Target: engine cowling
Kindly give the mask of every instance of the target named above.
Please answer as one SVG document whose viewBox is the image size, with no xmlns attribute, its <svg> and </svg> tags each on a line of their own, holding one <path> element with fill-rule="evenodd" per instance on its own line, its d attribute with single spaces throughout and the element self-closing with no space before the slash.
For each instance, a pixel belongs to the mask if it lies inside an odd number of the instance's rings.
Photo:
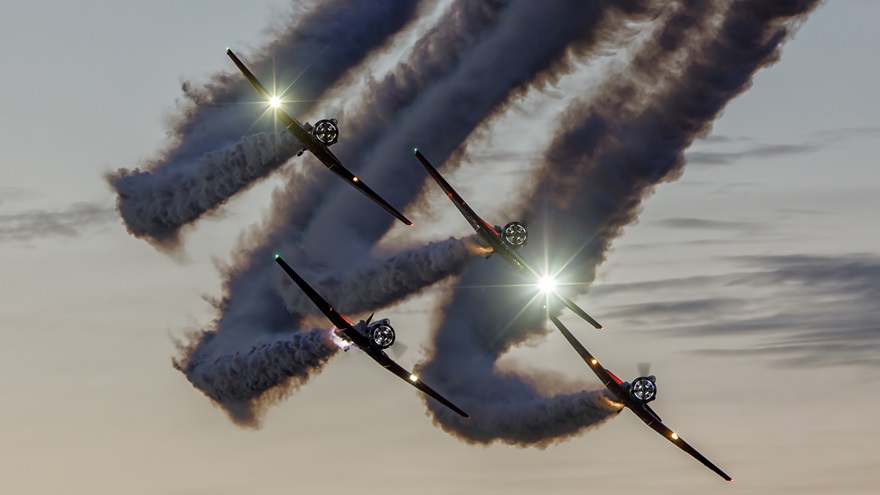
<svg viewBox="0 0 880 495">
<path fill-rule="evenodd" d="M 516 249 L 520 248 L 527 244 L 528 238 L 528 232 L 524 224 L 515 221 L 507 224 L 501 231 L 501 236 L 505 243 Z"/>
<path fill-rule="evenodd" d="M 339 131 L 336 118 L 332 119 L 324 119 L 315 123 L 311 130 L 314 137 L 325 146 L 330 146 L 338 141 Z"/>
<path fill-rule="evenodd" d="M 386 349 L 393 345 L 396 339 L 396 334 L 392 326 L 386 322 L 382 322 L 371 327 L 369 333 L 369 337 L 373 345 L 381 349 Z"/>
<path fill-rule="evenodd" d="M 651 376 L 644 376 L 635 379 L 630 386 L 630 392 L 635 399 L 641 402 L 646 403 L 655 399 L 657 394 L 656 379 L 653 375 Z"/>
</svg>

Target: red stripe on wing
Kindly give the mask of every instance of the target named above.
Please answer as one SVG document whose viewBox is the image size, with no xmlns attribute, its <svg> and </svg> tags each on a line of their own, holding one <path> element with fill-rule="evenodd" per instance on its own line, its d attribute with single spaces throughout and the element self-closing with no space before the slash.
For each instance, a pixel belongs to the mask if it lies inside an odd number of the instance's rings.
<svg viewBox="0 0 880 495">
<path fill-rule="evenodd" d="M 614 373 L 607 369 L 605 371 L 608 373 L 617 384 L 622 384 L 622 380 L 615 375 Z"/>
</svg>

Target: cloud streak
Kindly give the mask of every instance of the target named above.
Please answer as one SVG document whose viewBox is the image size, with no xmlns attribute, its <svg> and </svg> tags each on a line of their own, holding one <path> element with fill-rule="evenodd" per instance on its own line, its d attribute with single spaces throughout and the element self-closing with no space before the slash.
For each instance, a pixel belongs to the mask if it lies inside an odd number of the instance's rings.
<svg viewBox="0 0 880 495">
<path fill-rule="evenodd" d="M 112 208 L 89 202 L 77 202 L 60 211 L 51 211 L 36 209 L 16 213 L 0 214 L 0 242 L 26 242 L 49 237 L 79 237 L 83 231 L 112 222 L 115 216 Z"/>
<path fill-rule="evenodd" d="M 880 304 L 880 258 L 874 255 L 822 256 L 809 255 L 737 257 L 733 260 L 746 269 L 721 275 L 652 281 L 615 287 L 613 292 L 627 298 L 656 293 L 661 287 L 672 300 L 661 303 L 629 304 L 615 308 L 609 313 L 628 326 L 695 337 L 739 336 L 742 347 L 706 348 L 701 353 L 736 356 L 749 355 L 767 356 L 771 361 L 790 366 L 847 365 L 880 366 Z M 700 296 L 688 300 L 693 293 Z"/>
</svg>

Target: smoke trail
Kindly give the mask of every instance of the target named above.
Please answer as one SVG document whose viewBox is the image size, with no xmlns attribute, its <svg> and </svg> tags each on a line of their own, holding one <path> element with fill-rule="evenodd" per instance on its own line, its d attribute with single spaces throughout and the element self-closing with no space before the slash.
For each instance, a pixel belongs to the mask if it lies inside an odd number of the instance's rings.
<svg viewBox="0 0 880 495">
<path fill-rule="evenodd" d="M 283 291 L 289 311 L 273 320 L 265 317 L 259 320 L 226 320 L 228 327 L 217 325 L 218 330 L 211 330 L 188 336 L 188 343 L 180 345 L 180 356 L 174 360 L 174 367 L 186 375 L 188 380 L 227 411 L 235 422 L 247 426 L 258 426 L 261 415 L 265 408 L 297 389 L 314 373 L 318 372 L 338 348 L 329 338 L 328 332 L 323 330 L 290 333 L 291 323 L 311 314 L 324 318 L 319 310 L 266 255 L 266 264 L 275 268 L 277 285 L 285 287 L 282 291 L 274 291 L 271 284 L 251 296 L 247 303 L 254 307 L 283 304 L 277 293 Z M 306 272 L 321 274 L 322 270 L 300 257 L 294 258 L 297 271 L 302 271 L 312 285 L 342 313 L 355 314 L 394 304 L 462 270 L 470 259 L 483 253 L 472 237 L 461 239 L 451 239 L 404 251 L 380 260 L 362 264 L 348 273 L 331 271 L 329 276 L 309 277 Z M 219 313 L 229 313 L 232 302 L 227 300 L 218 304 Z"/>
<path fill-rule="evenodd" d="M 239 104 L 243 101 L 255 101 L 253 89 L 239 74 L 222 73 L 217 75 L 200 92 L 184 85 L 184 91 L 190 103 L 183 116 L 170 133 L 173 141 L 169 149 L 143 169 L 121 169 L 107 175 L 108 182 L 118 195 L 118 209 L 130 233 L 166 249 L 174 249 L 179 245 L 179 229 L 221 205 L 231 197 L 284 164 L 296 150 L 293 141 L 285 138 L 278 147 L 271 137 L 264 136 L 241 140 L 259 118 L 265 106 Z M 420 2 L 399 2 L 392 0 L 331 0 L 322 2 L 273 43 L 251 59 L 252 69 L 258 74 L 266 74 L 271 62 L 277 62 L 277 80 L 297 82 L 293 89 L 297 102 L 286 107 L 294 115 L 306 114 L 326 90 L 392 35 L 402 29 L 415 15 Z M 243 164 L 237 151 L 255 147 L 261 150 L 255 160 L 245 159 L 246 174 L 240 168 Z M 209 158 L 204 154 L 225 149 Z M 263 126 L 257 125 L 258 130 L 272 119 L 263 119 Z"/>
<path fill-rule="evenodd" d="M 602 144 L 570 157 L 580 163 L 571 179 L 579 185 L 592 185 L 568 203 L 554 203 L 555 194 L 545 199 L 549 209 L 562 211 L 565 228 L 545 227 L 564 239 L 590 225 L 595 232 L 609 218 L 613 221 L 601 231 L 602 247 L 585 251 L 576 260 L 577 271 L 591 274 L 611 240 L 637 212 L 640 197 L 675 170 L 675 154 L 665 150 L 677 150 L 678 155 L 703 128 L 709 125 L 727 101 L 747 86 L 753 72 L 770 62 L 778 44 L 786 38 L 790 19 L 808 12 L 817 2 L 786 2 L 792 10 L 744 2 L 734 5 L 719 32 L 734 38 L 717 40 L 699 48 L 682 72 L 684 81 L 696 80 L 696 88 L 679 82 L 653 94 L 653 104 L 616 120 L 612 116 L 590 121 L 582 113 L 569 130 L 584 132 L 582 128 L 614 130 L 614 138 L 601 136 L 593 140 Z M 500 375 L 493 370 L 498 357 L 512 346 L 546 332 L 539 303 L 497 333 L 501 324 L 510 322 L 512 308 L 525 307 L 533 295 L 523 288 L 483 289 L 464 295 L 457 293 L 446 310 L 446 320 L 436 336 L 434 358 L 419 371 L 474 415 L 475 421 L 464 424 L 427 404 L 441 427 L 469 441 L 486 443 L 498 440 L 511 443 L 546 445 L 608 417 L 618 408 L 599 391 L 542 398 L 539 388 L 512 374 Z M 218 328 L 225 328 L 225 334 L 236 335 L 235 329 L 251 327 L 271 328 L 290 315 L 278 309 L 278 298 L 260 298 L 273 292 L 254 282 L 264 278 L 250 261 L 258 254 L 269 256 L 268 248 L 258 246 L 244 255 L 245 268 L 235 268 L 228 278 L 227 297 Z M 483 262 L 464 274 L 462 286 L 500 285 L 513 279 L 510 271 L 493 271 L 490 265 Z M 361 255 L 370 249 L 377 228 L 353 229 L 352 243 L 345 246 L 344 254 Z M 747 42 L 732 35 L 738 32 L 757 37 L 759 48 L 748 53 L 712 49 L 722 46 L 728 49 Z M 739 10 L 764 21 L 763 31 L 734 23 Z M 313 240 L 314 232 L 298 246 L 310 255 L 317 246 L 334 246 Z M 213 356 L 233 350 L 224 345 L 210 350 L 199 341 L 194 348 Z M 699 99 L 709 96 L 710 104 L 696 105 L 684 97 L 695 90 Z M 589 216 L 591 202 L 598 203 L 596 216 Z M 744 72 L 746 80 L 737 91 L 735 83 Z M 312 215 L 302 215 L 296 220 L 308 222 Z M 286 238 L 277 232 L 269 238 Z M 497 301 L 506 301 L 508 307 L 501 307 Z M 719 56 L 735 52 L 729 59 Z M 701 125 L 684 125 L 703 120 Z M 673 162 L 673 166 L 663 167 L 664 162 Z M 796 4 L 806 7 L 798 13 Z M 635 193 L 636 202 L 627 200 Z M 779 9 L 767 16 L 768 9 Z M 617 213 L 623 203 L 624 214 Z M 714 104 L 715 112 L 706 110 Z M 678 111 L 680 120 L 672 117 Z"/>
<path fill-rule="evenodd" d="M 375 145 L 396 121 L 399 116 L 406 114 L 426 89 L 448 77 L 462 58 L 478 44 L 500 22 L 499 15 L 507 9 L 512 0 L 496 0 L 481 2 L 458 0 L 450 5 L 435 25 L 417 41 L 412 53 L 380 82 L 371 81 L 364 91 L 364 102 L 346 117 L 346 136 L 334 147 L 334 151 L 348 164 L 347 157 L 358 157 Z M 267 231 L 280 231 L 272 235 L 273 238 L 298 238 L 311 220 L 315 212 L 323 206 L 330 185 L 338 185 L 335 181 L 321 180 L 305 193 L 296 181 L 289 180 L 285 190 L 275 195 L 275 215 L 267 221 Z M 390 184 L 393 189 L 405 184 Z"/>
<path fill-rule="evenodd" d="M 217 352 L 235 352 L 237 345 L 247 346 L 255 328 L 271 332 L 280 332 L 289 327 L 290 314 L 274 289 L 281 280 L 277 266 L 271 262 L 271 254 L 279 249 L 291 263 L 312 266 L 314 262 L 304 257 L 305 249 L 298 240 L 300 236 L 297 226 L 307 224 L 328 188 L 341 183 L 333 175 L 318 173 L 307 189 L 292 181 L 285 190 L 276 193 L 273 201 L 277 218 L 269 221 L 272 226 L 283 217 L 290 230 L 273 229 L 270 235 L 256 233 L 249 242 L 256 246 L 237 253 L 232 265 L 225 274 L 225 299 L 218 307 L 221 316 L 216 325 L 218 338 L 204 342 Z M 358 117 L 346 120 L 355 131 L 336 146 L 335 150 L 342 159 L 381 135 L 391 118 L 375 120 L 373 116 L 392 116 L 402 111 L 429 85 L 449 72 L 461 53 L 469 49 L 485 30 L 490 28 L 507 1 L 487 2 L 480 6 L 468 0 L 460 0 L 451 5 L 434 28 L 418 42 L 412 55 L 384 80 L 367 91 L 369 98 L 363 105 Z M 344 242 L 338 242 L 342 235 L 331 244 L 337 246 L 360 241 L 346 237 Z M 348 259 L 342 256 L 323 266 L 340 269 L 339 259 Z M 373 208 L 357 197 L 356 205 Z M 333 296 L 345 297 L 333 289 Z M 449 270 L 454 270 L 455 263 L 451 261 Z M 457 40 L 450 44 L 444 40 Z M 217 341 L 225 343 L 218 347 Z"/>
<path fill-rule="evenodd" d="M 211 365 L 221 358 L 250 348 L 260 335 L 285 335 L 293 318 L 278 294 L 283 293 L 290 307 L 305 314 L 315 312 L 314 306 L 304 304 L 302 294 L 295 292 L 269 257 L 276 247 L 287 246 L 281 250 L 292 263 L 313 266 L 303 255 L 303 248 L 293 240 L 300 236 L 275 233 L 270 240 L 260 235 L 259 246 L 238 255 L 226 274 L 225 299 L 216 305 L 220 317 L 211 330 L 191 336 L 175 366 L 190 377 L 188 370 L 198 370 L 202 379 L 190 381 L 203 391 L 226 372 L 224 367 L 214 369 Z M 412 56 L 381 83 L 375 84 L 367 94 L 371 97 L 361 108 L 358 118 L 346 120 L 354 132 L 335 147 L 341 158 L 378 138 L 394 115 L 406 108 L 425 87 L 448 72 L 460 52 L 468 49 L 486 28 L 492 25 L 499 12 L 507 5 L 506 1 L 487 2 L 481 6 L 466 0 L 461 0 L 453 4 L 432 30 L 418 42 Z M 335 277 L 354 291 L 365 281 L 361 277 L 369 273 L 368 281 L 386 280 L 395 283 L 374 284 L 366 289 L 369 295 L 358 295 L 330 287 L 325 275 L 315 282 L 320 291 L 326 289 L 326 296 L 342 299 L 344 311 L 366 311 L 405 297 L 432 283 L 432 277 L 442 278 L 461 269 L 463 261 L 455 257 L 474 257 L 473 249 L 461 249 L 472 241 L 466 239 L 457 243 L 450 241 L 390 256 L 389 270 L 380 270 L 383 261 L 361 264 L 359 278 L 350 278 L 341 273 Z M 291 182 L 286 190 L 275 194 L 273 201 L 290 224 L 304 224 L 309 220 L 326 189 L 340 183 L 332 174 L 318 174 L 308 189 Z M 245 423 L 258 421 L 264 403 L 257 397 L 249 401 L 226 404 L 231 416 Z M 411 259 L 423 268 L 411 272 L 424 274 L 414 278 L 395 267 L 395 260 L 400 262 Z M 271 391 L 282 396 L 291 384 L 277 379 Z M 400 282 L 398 272 L 411 278 L 407 283 Z M 402 293 L 398 284 L 405 285 L 410 292 Z M 339 259 L 331 267 L 340 270 Z M 430 255 L 436 248 L 438 256 Z"/>
<path fill-rule="evenodd" d="M 436 424 L 465 442 L 488 444 L 496 441 L 521 446 L 544 447 L 598 425 L 620 412 L 620 405 L 608 399 L 602 391 L 585 391 L 546 396 L 545 390 L 558 389 L 521 376 L 512 371 L 501 372 L 497 368 L 497 359 L 513 346 L 545 334 L 544 298 L 535 298 L 536 289 L 522 285 L 526 280 L 517 276 L 500 262 L 496 264 L 480 263 L 467 270 L 451 299 L 440 310 L 444 322 L 434 336 L 434 348 L 428 362 L 418 367 L 416 372 L 432 383 L 473 416 L 469 421 L 460 421 L 432 402 L 425 401 Z"/>
<path fill-rule="evenodd" d="M 375 260 L 371 259 L 354 266 L 344 266 L 344 271 L 340 271 L 341 266 L 337 265 L 321 269 L 301 270 L 306 273 L 325 272 L 320 276 L 307 276 L 310 283 L 320 294 L 334 294 L 333 303 L 341 312 L 355 314 L 396 304 L 445 278 L 459 274 L 474 257 L 484 255 L 486 250 L 481 247 L 474 236 L 460 239 L 451 238 L 395 253 L 384 259 Z M 280 291 L 290 312 L 301 315 L 315 313 L 315 306 L 289 278 L 283 277 Z M 296 260 L 305 266 L 301 259 Z"/>
<path fill-rule="evenodd" d="M 138 237 L 144 237 L 158 248 L 172 250 L 178 246 L 180 228 L 194 221 L 222 204 L 234 195 L 283 164 L 286 160 L 299 150 L 299 143 L 290 136 L 271 133 L 259 133 L 244 138 L 236 145 L 217 152 L 209 152 L 197 159 L 188 170 L 166 166 L 147 172 L 120 169 L 111 179 L 118 195 L 117 208 L 124 221 L 129 232 Z"/>
<path fill-rule="evenodd" d="M 690 41 L 697 44 L 684 47 L 686 64 L 658 90 L 631 112 L 618 112 L 616 103 L 633 94 L 626 89 L 632 79 L 631 74 L 622 74 L 610 81 L 603 93 L 595 97 L 600 102 L 573 106 L 566 121 L 570 125 L 562 131 L 546 153 L 540 168 L 551 215 L 557 220 L 555 231 L 596 233 L 596 239 L 569 266 L 571 272 L 591 277 L 595 266 L 603 260 L 612 239 L 638 215 L 642 201 L 658 182 L 677 178 L 684 166 L 683 151 L 699 136 L 707 133 L 727 103 L 750 86 L 753 75 L 760 69 L 777 61 L 781 44 L 790 37 L 797 22 L 819 4 L 818 0 L 807 0 L 765 3 L 754 0 L 742 0 L 730 5 L 717 31 L 706 36 L 695 35 Z M 642 74 L 644 80 L 662 81 L 662 65 L 636 65 L 642 71 L 656 67 Z M 573 237 L 560 232 L 548 232 L 551 236 L 558 233 L 564 239 Z M 571 179 L 564 183 L 558 180 L 560 173 Z M 648 48 L 656 54 L 656 43 Z M 578 239 L 573 248 L 585 239 Z"/>
<path fill-rule="evenodd" d="M 266 408 L 297 388 L 307 381 L 311 374 L 319 372 L 323 366 L 340 348 L 331 342 L 330 330 L 314 329 L 307 332 L 294 333 L 274 341 L 253 346 L 247 353 L 237 352 L 216 357 L 203 355 L 198 348 L 181 346 L 181 356 L 173 361 L 174 367 L 185 374 L 190 382 L 227 411 L 233 421 L 243 426 L 258 427 L 261 414 Z M 216 334 L 207 334 L 202 340 L 210 340 Z"/>
<path fill-rule="evenodd" d="M 778 47 L 791 33 L 791 27 L 820 2 L 804 0 L 769 3 L 751 0 L 733 3 L 717 33 L 694 46 L 685 45 L 687 64 L 677 77 L 637 112 L 594 114 L 598 105 L 581 105 L 572 110 L 566 122 L 572 123 L 547 151 L 541 164 L 544 181 L 530 204 L 545 204 L 554 224 L 540 223 L 537 237 L 552 239 L 556 251 L 562 243 L 575 252 L 585 232 L 597 232 L 596 238 L 568 264 L 568 272 L 590 281 L 613 239 L 637 216 L 641 201 L 657 182 L 674 177 L 683 164 L 682 153 L 695 137 L 706 131 L 729 100 L 747 88 L 754 72 L 778 59 Z M 543 332 L 540 301 L 534 303 L 498 336 L 491 337 L 501 321 L 528 304 L 529 294 L 516 294 L 514 288 L 498 289 L 472 294 L 464 290 L 457 291 L 436 334 L 434 355 L 420 372 L 475 416 L 496 412 L 513 424 L 528 424 L 544 442 L 574 431 L 575 427 L 559 428 L 560 415 L 567 426 L 574 415 L 561 414 L 555 409 L 519 407 L 536 400 L 534 390 L 505 390 L 503 395 L 485 394 L 508 385 L 509 377 L 494 373 L 495 360 L 507 346 Z M 440 426 L 470 442 L 523 442 L 521 431 L 504 427 L 491 415 L 481 422 L 463 423 L 429 402 L 429 408 Z M 511 284 L 513 277 L 476 266 L 464 274 L 461 284 Z M 612 91 L 595 96 L 596 100 L 607 104 L 607 98 L 624 96 L 632 93 Z M 467 367 L 474 369 L 467 381 L 450 379 Z M 566 182 L 551 179 L 565 173 Z M 593 416 L 609 413 L 598 407 Z M 657 44 L 651 44 L 648 50 L 657 50 Z M 611 85 L 616 91 L 626 85 Z M 508 302 L 507 309 L 497 301 Z M 581 419 L 584 426 L 591 418 Z M 616 108 L 613 101 L 606 108 Z"/>
<path fill-rule="evenodd" d="M 422 147 L 433 160 L 442 163 L 468 136 L 477 125 L 504 103 L 511 92 L 520 90 L 555 67 L 554 62 L 564 57 L 570 46 L 590 40 L 597 46 L 604 40 L 592 34 L 617 11 L 613 8 L 618 2 L 587 2 L 567 0 L 548 3 L 515 0 L 499 17 L 497 27 L 486 35 L 459 63 L 454 72 L 425 91 L 408 111 L 400 116 L 364 158 L 363 175 L 386 191 L 385 196 L 394 204 L 406 204 L 413 201 L 422 188 L 425 178 L 424 170 L 412 159 L 411 151 L 414 146 Z M 331 234 L 323 225 L 330 221 L 336 222 L 339 229 L 365 241 L 369 247 L 387 231 L 390 220 L 365 209 L 354 210 L 346 197 L 337 191 L 326 198 L 303 235 L 315 246 L 326 245 Z M 644 13 L 649 3 L 643 0 L 625 3 L 642 6 L 634 12 Z"/>
<path fill-rule="evenodd" d="M 357 143 L 362 132 L 374 132 L 363 144 L 382 138 L 368 157 L 392 171 L 393 178 L 387 175 L 378 182 L 396 186 L 389 192 L 404 194 L 411 200 L 422 187 L 425 175 L 408 153 L 409 145 L 400 143 L 416 136 L 427 142 L 444 136 L 444 146 L 450 153 L 488 113 L 505 99 L 511 88 L 521 87 L 563 55 L 573 39 L 579 39 L 604 18 L 604 7 L 572 0 L 545 5 L 526 1 L 513 2 L 497 15 L 485 15 L 482 9 L 464 8 L 464 1 L 453 5 L 485 25 L 485 35 L 464 37 L 465 42 L 448 46 L 429 43 L 418 46 L 407 67 L 393 73 L 429 76 L 386 79 L 367 106 L 378 110 L 364 113 L 362 130 L 338 144 L 340 158 L 346 161 L 345 143 Z M 298 187 L 288 188 L 280 199 L 276 194 L 278 216 L 271 220 L 273 232 L 240 257 L 228 276 L 226 296 L 217 325 L 219 335 L 233 339 L 254 327 L 280 330 L 290 316 L 286 308 L 266 292 L 277 272 L 268 262 L 272 245 L 296 249 L 305 264 L 338 269 L 340 258 L 355 264 L 363 263 L 377 238 L 389 226 L 386 218 L 367 208 L 360 208 L 366 215 L 348 211 L 321 218 L 327 210 L 338 208 L 341 195 L 352 192 L 342 188 L 323 194 L 331 179 L 319 178 L 307 191 Z M 542 34 L 544 44 L 537 44 L 523 37 L 523 30 Z M 454 29 L 474 22 L 441 23 L 434 34 L 438 36 L 444 26 Z M 440 49 L 464 52 L 462 60 Z M 402 159 L 378 160 L 382 155 L 396 157 L 400 148 Z M 430 48 L 433 52 L 423 59 L 417 56 Z M 388 119 L 373 120 L 372 115 L 388 115 Z M 512 50 L 517 51 L 517 58 L 504 57 Z M 377 184 L 375 175 L 369 174 L 370 184 Z M 447 65 L 451 62 L 457 63 L 453 73 Z M 391 138 L 386 130 L 393 123 Z M 301 232 L 303 225 L 310 225 L 305 233 Z M 347 298 L 337 290 L 336 297 Z M 431 80 L 445 74 L 438 82 Z M 506 4 L 494 3 L 499 9 Z M 400 291 L 392 286 L 392 294 Z"/>
</svg>

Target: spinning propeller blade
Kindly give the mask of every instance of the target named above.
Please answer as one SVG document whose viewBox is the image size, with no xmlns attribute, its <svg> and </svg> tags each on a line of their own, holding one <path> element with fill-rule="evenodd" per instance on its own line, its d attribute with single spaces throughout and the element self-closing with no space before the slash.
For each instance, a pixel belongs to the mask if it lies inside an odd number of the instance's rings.
<svg viewBox="0 0 880 495">
<path fill-rule="evenodd" d="M 396 358 L 394 359 L 399 359 L 406 353 L 409 348 L 407 345 L 398 340 L 387 350 Z"/>
</svg>

